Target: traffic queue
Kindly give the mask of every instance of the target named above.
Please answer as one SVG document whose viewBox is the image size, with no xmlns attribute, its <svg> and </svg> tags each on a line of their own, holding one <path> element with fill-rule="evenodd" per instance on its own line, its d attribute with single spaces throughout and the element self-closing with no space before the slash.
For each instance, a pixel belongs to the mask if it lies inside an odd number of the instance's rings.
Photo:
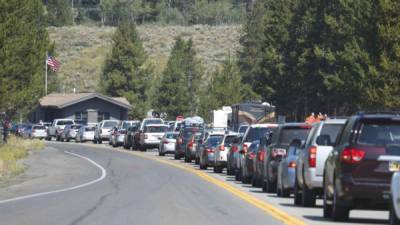
<svg viewBox="0 0 400 225">
<path fill-rule="evenodd" d="M 90 141 L 97 145 L 107 141 L 113 147 L 121 146 L 125 149 L 144 151 L 157 148 L 159 157 L 170 153 L 177 160 L 183 159 L 187 163 L 195 163 L 202 171 L 212 167 L 215 173 L 225 172 L 236 180 L 254 186 L 267 193 L 274 193 L 281 198 L 293 198 L 293 205 L 305 207 L 316 207 L 316 199 L 322 199 L 323 205 L 321 212 L 324 218 L 329 218 L 335 221 L 348 221 L 351 210 L 390 210 L 389 224 L 400 224 L 400 114 L 395 112 L 361 112 L 349 117 L 330 117 L 318 115 L 306 118 L 305 122 L 242 124 L 233 130 L 222 127 L 208 126 L 201 117 L 179 118 L 175 121 L 165 121 L 159 118 L 149 118 L 139 121 L 104 120 L 97 124 L 80 125 L 69 119 L 58 119 L 46 128 L 46 134 L 37 136 L 29 135 L 30 138 L 45 138 L 50 141 L 53 137 L 59 141 L 72 141 L 81 142 Z M 45 125 L 34 125 L 32 129 L 39 130 Z"/>
</svg>

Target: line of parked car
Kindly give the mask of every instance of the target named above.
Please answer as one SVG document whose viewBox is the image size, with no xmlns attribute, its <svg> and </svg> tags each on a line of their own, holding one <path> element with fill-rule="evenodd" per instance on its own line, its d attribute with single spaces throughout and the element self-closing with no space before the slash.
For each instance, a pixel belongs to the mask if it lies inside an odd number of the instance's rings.
<svg viewBox="0 0 400 225">
<path fill-rule="evenodd" d="M 106 141 L 115 148 L 121 146 L 126 149 L 145 151 L 151 148 L 158 148 L 158 155 L 173 154 L 175 160 L 183 159 L 188 163 L 194 162 L 203 170 L 212 167 L 215 173 L 221 173 L 226 169 L 227 174 L 242 182 L 259 188 L 268 193 L 275 193 L 279 197 L 293 197 L 293 204 L 305 207 L 315 207 L 317 198 L 323 199 L 323 217 L 338 221 L 348 221 L 350 211 L 354 209 L 390 210 L 390 224 L 400 224 L 400 194 L 398 194 L 400 185 L 400 132 L 400 113 L 359 113 L 353 116 L 344 118 L 330 118 L 313 124 L 303 123 L 261 124 L 243 125 L 236 132 L 215 128 L 207 128 L 202 120 L 197 119 L 166 122 L 158 118 L 145 119 L 141 121 L 127 121 L 105 120 L 97 124 L 81 125 L 67 119 L 57 119 L 45 130 L 45 134 L 41 131 L 44 125 L 34 125 L 31 130 L 35 130 L 35 137 L 49 139 L 53 137 L 60 141 L 74 140 L 78 142 L 91 141 L 96 144 Z"/>
</svg>

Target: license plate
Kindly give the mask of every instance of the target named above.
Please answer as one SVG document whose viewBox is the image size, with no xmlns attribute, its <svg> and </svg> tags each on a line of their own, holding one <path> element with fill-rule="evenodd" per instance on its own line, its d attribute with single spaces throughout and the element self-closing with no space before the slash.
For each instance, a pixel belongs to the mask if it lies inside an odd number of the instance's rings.
<svg viewBox="0 0 400 225">
<path fill-rule="evenodd" d="M 391 171 L 395 172 L 400 171 L 400 162 L 389 162 L 389 171 Z"/>
</svg>

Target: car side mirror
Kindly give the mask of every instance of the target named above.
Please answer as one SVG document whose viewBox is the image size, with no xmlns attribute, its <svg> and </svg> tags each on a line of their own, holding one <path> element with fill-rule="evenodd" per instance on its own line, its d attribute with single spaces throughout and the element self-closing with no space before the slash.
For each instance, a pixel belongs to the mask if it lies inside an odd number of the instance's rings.
<svg viewBox="0 0 400 225">
<path fill-rule="evenodd" d="M 317 145 L 328 146 L 334 145 L 333 144 L 331 140 L 329 135 L 321 135 L 319 136 L 318 136 L 316 141 Z"/>
</svg>

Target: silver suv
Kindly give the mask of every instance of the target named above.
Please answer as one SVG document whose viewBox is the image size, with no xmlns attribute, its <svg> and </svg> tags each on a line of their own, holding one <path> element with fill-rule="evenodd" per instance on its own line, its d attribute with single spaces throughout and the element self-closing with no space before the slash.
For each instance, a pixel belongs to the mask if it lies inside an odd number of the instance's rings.
<svg viewBox="0 0 400 225">
<path fill-rule="evenodd" d="M 333 143 L 329 143 L 329 140 L 335 141 L 338 135 L 342 129 L 347 119 L 329 119 L 315 124 L 314 124 L 306 141 L 304 151 L 301 151 L 296 164 L 296 177 L 294 191 L 295 198 L 294 199 L 296 205 L 311 206 L 315 206 L 317 195 L 321 196 L 323 189 L 323 174 L 325 162 L 333 148 Z"/>
</svg>

